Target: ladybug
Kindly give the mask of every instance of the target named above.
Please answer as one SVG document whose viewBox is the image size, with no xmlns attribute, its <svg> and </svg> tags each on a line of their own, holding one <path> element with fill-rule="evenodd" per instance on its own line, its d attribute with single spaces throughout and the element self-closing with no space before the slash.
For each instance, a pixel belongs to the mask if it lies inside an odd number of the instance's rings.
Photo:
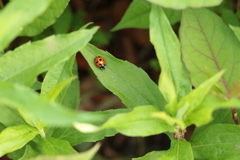
<svg viewBox="0 0 240 160">
<path fill-rule="evenodd" d="M 94 60 L 95 65 L 102 70 L 105 70 L 106 66 L 106 62 L 105 62 L 104 58 L 103 58 L 99 56 L 97 56 Z"/>
</svg>

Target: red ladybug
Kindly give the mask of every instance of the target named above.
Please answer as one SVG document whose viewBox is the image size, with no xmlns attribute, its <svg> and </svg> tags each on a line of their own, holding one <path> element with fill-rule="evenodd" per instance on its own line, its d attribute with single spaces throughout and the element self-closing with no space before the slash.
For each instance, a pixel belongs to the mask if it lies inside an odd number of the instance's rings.
<svg viewBox="0 0 240 160">
<path fill-rule="evenodd" d="M 99 56 L 97 56 L 94 61 L 95 65 L 102 70 L 105 70 L 106 66 L 106 62 L 105 62 L 104 58 L 103 58 Z"/>
</svg>

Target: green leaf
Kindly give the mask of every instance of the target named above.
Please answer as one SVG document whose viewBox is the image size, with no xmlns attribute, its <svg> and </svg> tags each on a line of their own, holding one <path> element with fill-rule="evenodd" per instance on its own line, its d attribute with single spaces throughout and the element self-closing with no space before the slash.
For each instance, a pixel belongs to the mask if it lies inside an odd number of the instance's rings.
<svg viewBox="0 0 240 160">
<path fill-rule="evenodd" d="M 14 151 L 21 148 L 22 147 L 28 142 L 34 138 L 39 132 L 37 129 L 28 125 L 18 125 L 20 126 L 15 126 L 9 127 L 2 131 L 0 135 L 0 156 L 2 156 L 7 153 Z"/>
<path fill-rule="evenodd" d="M 40 90 L 41 88 L 42 83 L 38 81 L 35 81 L 33 85 L 30 87 L 34 90 Z"/>
<path fill-rule="evenodd" d="M 51 99 L 51 100 L 55 100 L 59 95 L 61 92 L 62 91 L 66 88 L 67 88 L 67 87 L 73 80 L 77 78 L 78 77 L 71 77 L 62 81 L 52 88 L 51 92 L 50 92 L 44 97 Z"/>
<path fill-rule="evenodd" d="M 240 147 L 239 148 L 240 140 L 240 127 L 239 125 L 221 124 L 217 124 L 209 126 L 204 130 L 202 131 L 197 134 L 193 134 L 191 138 L 191 143 L 195 159 L 203 159 L 220 160 L 224 160 L 228 159 L 235 160 L 239 159 L 240 155 L 240 151 L 239 153 Z"/>
<path fill-rule="evenodd" d="M 186 69 L 183 64 L 181 57 L 180 46 L 178 39 L 176 35 L 172 29 L 170 24 L 162 9 L 160 7 L 152 5 L 150 17 L 150 39 L 152 44 L 154 45 L 161 68 L 161 73 L 159 81 L 159 87 L 164 96 L 168 103 L 167 109 L 172 115 L 176 116 L 176 103 L 182 99 L 186 95 L 191 91 L 191 86 L 188 73 Z"/>
<path fill-rule="evenodd" d="M 1 109 L 0 118 L 0 122 L 4 124 L 5 126 L 10 127 L 8 126 L 13 126 L 22 124 L 26 124 L 26 123 L 17 110 L 8 106 L 1 104 L 0 105 L 0 111 Z M 9 118 L 10 117 L 12 118 Z"/>
<path fill-rule="evenodd" d="M 67 141 L 54 138 L 50 137 L 46 137 L 41 139 L 42 152 L 46 155 L 55 155 L 72 154 L 77 153 L 71 146 Z"/>
<path fill-rule="evenodd" d="M 75 58 L 75 55 L 73 55 L 70 59 L 55 66 L 48 71 L 46 75 L 42 84 L 41 92 L 41 96 L 42 96 L 55 99 L 58 95 L 58 97 L 56 101 L 60 103 L 64 97 L 65 94 L 67 90 L 67 87 L 76 77 L 73 79 L 73 75 L 72 70 Z M 55 92 L 55 96 L 54 97 L 50 97 L 54 94 Z M 62 87 L 59 86 L 61 85 Z M 61 93 L 60 95 L 58 94 Z"/>
<path fill-rule="evenodd" d="M 69 2 L 69 0 L 64 0 L 58 1 L 54 0 L 50 2 L 52 2 L 46 11 L 40 16 L 36 19 L 30 24 L 26 27 L 24 28 L 21 34 L 23 36 L 34 36 L 40 33 L 46 28 L 54 23 L 56 20 L 63 12 Z M 30 6 L 32 5 L 27 4 Z"/>
<path fill-rule="evenodd" d="M 24 154 L 19 160 L 28 160 L 30 158 L 35 157 L 39 155 L 39 153 L 33 149 L 30 145 L 26 145 L 26 148 Z"/>
<path fill-rule="evenodd" d="M 106 123 L 102 125 L 101 129 L 109 128 L 113 128 L 117 130 L 119 132 L 125 135 L 130 136 L 147 136 L 162 133 L 168 131 L 175 131 L 175 127 L 176 126 L 167 124 L 165 121 L 159 119 L 152 116 L 152 114 L 158 111 L 157 107 L 151 106 L 138 106 L 140 107 L 135 107 L 132 112 L 128 113 L 119 114 L 109 119 Z"/>
<path fill-rule="evenodd" d="M 68 106 L 67 107 L 72 109 L 75 110 L 78 108 L 80 101 L 80 83 L 78 79 L 74 79 L 76 80 L 73 80 L 66 90 L 66 91 L 61 93 L 62 96 L 62 94 L 64 95 L 62 100 L 61 102 L 64 106 Z M 78 76 L 78 69 L 77 64 L 74 56 L 74 62 L 72 68 L 72 75 L 74 76 Z"/>
<path fill-rule="evenodd" d="M 143 105 L 151 105 L 155 106 L 160 110 L 164 111 L 165 100 L 159 91 L 158 87 L 156 85 L 143 70 L 126 61 L 124 61 L 117 59 L 107 52 L 101 50 L 89 44 L 84 47 L 81 52 L 100 81 L 103 85 L 119 97 L 128 108 L 132 108 L 136 106 Z M 94 59 L 97 56 L 101 56 L 105 59 L 106 63 L 106 69 L 102 70 L 95 66 Z"/>
<path fill-rule="evenodd" d="M 233 98 L 228 100 L 226 100 L 216 96 L 208 95 L 198 107 L 190 113 L 188 117 L 189 121 L 190 121 L 197 126 L 200 126 L 208 123 L 213 120 L 212 114 L 214 111 L 215 110 L 221 108 L 240 108 L 240 100 L 238 99 Z M 222 115 L 221 117 L 216 117 L 219 119 L 223 118 L 224 119 L 228 119 Z M 229 116 L 231 113 L 224 111 L 223 111 L 226 116 L 226 114 L 227 113 Z M 232 123 L 232 118 L 231 121 Z"/>
<path fill-rule="evenodd" d="M 94 146 L 94 147 L 87 151 L 83 152 L 79 154 L 69 155 L 51 156 L 48 156 L 42 155 L 35 158 L 31 158 L 30 160 L 67 160 L 65 159 L 70 160 L 91 160 L 96 153 L 100 147 L 100 144 L 99 143 Z"/>
<path fill-rule="evenodd" d="M 166 153 L 166 151 L 151 151 L 153 152 L 148 152 L 147 154 L 142 157 L 136 158 L 131 159 L 133 160 L 151 160 L 149 159 L 154 160 L 158 160 L 160 156 Z"/>
<path fill-rule="evenodd" d="M 157 160 L 171 160 L 169 159 L 174 160 L 193 160 L 194 158 L 193 159 L 193 154 L 191 146 L 191 144 L 184 139 L 180 139 L 182 140 L 172 140 L 171 145 L 171 147 L 165 154 L 161 155 L 161 157 Z"/>
<path fill-rule="evenodd" d="M 188 9 L 183 11 L 183 15 L 181 24 L 180 33 L 182 48 L 183 58 L 187 68 L 188 68 L 193 85 L 196 87 L 198 86 L 209 77 L 213 75 L 221 70 L 226 69 L 226 71 L 224 75 L 218 83 L 219 87 L 222 92 L 229 94 L 235 80 L 240 79 L 240 76 L 238 68 L 240 68 L 240 56 L 237 51 L 240 50 L 240 43 L 236 36 L 235 36 L 233 32 L 217 15 L 206 9 Z"/>
<path fill-rule="evenodd" d="M 100 140 L 106 137 L 112 136 L 116 134 L 116 131 L 112 129 L 101 130 L 101 131 L 94 133 L 84 133 L 80 132 L 76 129 L 72 127 L 68 127 L 70 128 L 62 128 L 56 129 L 52 135 L 52 137 L 65 140 L 69 142 L 71 145 L 72 146 L 79 144 L 83 142 L 95 142 Z"/>
<path fill-rule="evenodd" d="M 125 28 L 130 28 L 134 27 L 139 28 L 148 28 L 149 26 L 149 12 L 151 8 L 150 4 L 144 0 L 134 0 L 130 5 L 126 12 L 119 23 L 111 30 L 114 31 L 119 30 Z"/>
<path fill-rule="evenodd" d="M 181 120 L 188 121 L 188 117 L 190 113 L 192 113 L 195 109 L 199 107 L 199 106 L 207 95 L 210 90 L 215 83 L 220 79 L 224 72 L 225 71 L 221 71 L 203 83 L 197 88 L 189 94 L 182 99 L 179 103 L 177 107 L 179 109 L 176 117 Z M 192 122 L 188 122 L 190 123 L 186 125 L 192 124 Z"/>
<path fill-rule="evenodd" d="M 229 26 L 235 34 L 239 41 L 240 41 L 240 27 L 229 25 Z"/>
<path fill-rule="evenodd" d="M 30 23 L 37 17 L 43 13 L 47 8 L 53 0 L 40 0 L 42 1 L 36 0 L 24 0 L 18 1 L 14 0 L 16 1 L 11 1 L 0 13 L 0 24 L 1 28 L 0 33 L 0 51 L 3 51 L 9 44 L 12 40 L 20 34 L 23 28 Z"/>
<path fill-rule="evenodd" d="M 149 28 L 149 17 L 151 8 L 151 4 L 144 0 L 134 0 L 130 5 L 119 23 L 113 28 L 112 27 L 112 31 L 116 31 L 125 28 Z M 169 20 L 171 24 L 174 24 L 180 20 L 181 11 L 174 10 L 165 8 L 163 9 Z"/>
<path fill-rule="evenodd" d="M 35 80 L 37 75 L 49 69 L 55 65 L 68 59 L 76 53 L 80 49 L 85 46 L 87 42 L 89 42 L 93 35 L 96 31 L 98 27 L 93 27 L 95 28 L 89 29 L 76 31 L 66 35 L 62 35 L 52 36 L 41 41 L 31 43 L 27 43 L 18 48 L 13 51 L 7 52 L 4 56 L 0 57 L 0 81 L 9 81 L 14 82 L 23 83 L 27 85 L 31 85 Z M 14 62 L 14 65 L 11 64 Z"/>
<path fill-rule="evenodd" d="M 73 14 L 71 9 L 69 6 L 67 7 L 66 8 L 62 14 L 53 25 L 53 30 L 54 28 L 55 33 L 60 34 L 64 33 L 68 33 L 69 30 L 72 23 L 72 17 L 73 19 L 72 15 L 73 17 L 72 13 Z M 64 1 L 66 2 L 70 1 L 68 0 Z"/>
<path fill-rule="evenodd" d="M 57 126 L 55 125 L 62 126 L 71 125 L 72 123 L 77 121 L 81 122 L 96 123 L 102 123 L 107 120 L 103 117 L 106 116 L 100 112 L 93 113 L 85 112 L 76 113 L 60 105 L 45 98 L 41 97 L 35 92 L 34 92 L 28 88 L 17 84 L 11 84 L 4 82 L 0 82 L 0 104 L 5 104 L 22 110 L 32 120 L 38 120 L 38 119 L 47 124 Z"/>
<path fill-rule="evenodd" d="M 197 8 L 208 7 L 220 5 L 223 0 L 196 0 L 198 1 L 194 0 L 185 0 L 177 1 L 179 0 L 174 0 L 168 1 L 170 0 L 146 0 L 149 1 L 149 2 L 166 8 L 179 9 L 183 9 L 191 7 L 193 8 Z"/>
<path fill-rule="evenodd" d="M 231 25 L 238 26 L 240 25 L 239 21 L 237 17 L 233 11 L 233 10 L 228 9 L 224 8 L 222 8 L 221 11 L 221 16 L 224 22 Z"/>
</svg>

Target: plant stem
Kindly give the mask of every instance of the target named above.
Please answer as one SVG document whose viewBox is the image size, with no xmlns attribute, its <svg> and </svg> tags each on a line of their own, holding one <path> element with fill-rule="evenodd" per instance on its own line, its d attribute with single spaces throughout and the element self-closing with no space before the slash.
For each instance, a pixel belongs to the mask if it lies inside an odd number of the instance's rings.
<svg viewBox="0 0 240 160">
<path fill-rule="evenodd" d="M 238 125 L 238 114 L 235 108 L 230 109 L 232 110 L 232 115 L 235 125 Z"/>
</svg>

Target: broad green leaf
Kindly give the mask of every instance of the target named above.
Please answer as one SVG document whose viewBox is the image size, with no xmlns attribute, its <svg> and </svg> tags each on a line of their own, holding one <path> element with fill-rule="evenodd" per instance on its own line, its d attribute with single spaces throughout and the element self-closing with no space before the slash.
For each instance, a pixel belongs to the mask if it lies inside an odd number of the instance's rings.
<svg viewBox="0 0 240 160">
<path fill-rule="evenodd" d="M 40 153 L 39 153 L 33 149 L 30 145 L 26 145 L 26 148 L 24 154 L 19 160 L 28 160 L 30 158 L 38 156 Z"/>
<path fill-rule="evenodd" d="M 62 91 L 61 94 L 62 95 L 59 95 L 57 100 L 56 101 L 60 103 L 62 100 L 64 96 L 67 89 L 68 88 L 64 89 L 65 88 L 60 89 L 58 86 L 61 82 L 62 84 L 64 80 L 66 81 L 67 79 L 72 80 L 68 78 L 74 77 L 73 76 L 72 70 L 75 58 L 75 55 L 73 55 L 69 60 L 62 62 L 50 69 L 47 73 L 42 84 L 41 92 L 41 96 L 48 96 L 54 92 L 56 92 L 58 90 L 57 96 L 60 92 L 58 91 Z M 68 85 L 68 84 L 69 83 L 65 84 Z M 65 87 L 67 86 L 62 86 Z"/>
<path fill-rule="evenodd" d="M 31 160 L 92 160 L 93 157 L 96 153 L 100 147 L 100 145 L 98 142 L 94 147 L 89 150 L 78 154 L 68 155 L 52 156 L 48 156 L 44 155 L 38 156 L 39 157 L 28 159 Z"/>
<path fill-rule="evenodd" d="M 176 126 L 167 124 L 164 120 L 157 118 L 156 118 L 151 115 L 159 110 L 156 107 L 152 106 L 138 106 L 140 107 L 135 107 L 132 112 L 127 113 L 119 114 L 109 119 L 106 123 L 102 125 L 101 129 L 109 128 L 113 128 L 117 130 L 119 132 L 125 135 L 130 136 L 147 136 L 162 133 L 168 131 L 175 131 L 175 127 Z"/>
<path fill-rule="evenodd" d="M 51 99 L 51 100 L 55 100 L 64 89 L 67 89 L 67 85 L 68 87 L 69 85 L 73 80 L 77 78 L 78 77 L 71 77 L 62 81 L 52 88 L 51 92 L 50 92 L 44 97 Z"/>
<path fill-rule="evenodd" d="M 182 99 L 179 103 L 177 107 L 178 109 L 177 115 L 176 117 L 181 120 L 188 121 L 188 117 L 190 113 L 192 113 L 195 109 L 199 107 L 199 106 L 207 95 L 210 90 L 213 86 L 221 77 L 223 75 L 224 71 L 221 71 L 203 83 L 199 86 L 193 91 Z M 190 121 L 189 123 L 192 124 Z M 186 124 L 188 125 L 190 124 Z"/>
<path fill-rule="evenodd" d="M 114 31 L 119 30 L 125 28 L 149 28 L 149 17 L 151 8 L 151 4 L 144 0 L 134 0 L 130 5 L 119 23 L 111 30 Z M 171 24 L 176 24 L 174 23 L 179 22 L 180 18 L 181 11 L 174 10 L 165 8 L 163 9 Z"/>
<path fill-rule="evenodd" d="M 229 25 L 229 26 L 235 34 L 239 41 L 240 41 L 240 27 L 235 26 L 231 25 Z"/>
<path fill-rule="evenodd" d="M 223 0 L 196 0 L 198 1 L 194 0 L 180 0 L 182 1 L 176 0 L 170 0 L 172 1 L 166 0 L 146 0 L 149 1 L 149 2 L 166 8 L 179 9 L 183 9 L 191 7 L 193 8 L 197 8 L 208 7 L 220 5 Z"/>
<path fill-rule="evenodd" d="M 76 79 L 71 82 L 71 83 L 68 87 L 65 93 L 64 94 L 62 101 L 62 104 L 67 107 L 72 109 L 75 110 L 78 108 L 80 101 L 80 83 L 78 79 Z M 77 64 L 75 58 L 74 59 L 74 63 L 72 67 L 72 72 L 73 76 L 78 76 L 78 69 Z M 63 94 L 62 92 L 61 94 Z"/>
<path fill-rule="evenodd" d="M 195 159 L 203 159 L 220 160 L 224 160 L 228 159 L 235 160 L 239 159 L 240 155 L 240 146 L 239 148 L 240 140 L 240 127 L 239 125 L 221 124 L 214 124 L 216 125 L 211 125 L 206 128 L 206 129 L 202 131 L 197 134 L 193 134 L 191 138 L 191 143 Z"/>
<path fill-rule="evenodd" d="M 150 39 L 152 44 L 154 45 L 161 68 L 161 73 L 159 81 L 159 87 L 165 98 L 169 104 L 167 108 L 170 113 L 175 116 L 176 112 L 176 103 L 182 99 L 186 95 L 191 91 L 191 86 L 188 73 L 182 62 L 180 48 L 180 44 L 176 35 L 172 29 L 170 24 L 162 9 L 160 7 L 152 5 L 150 17 Z"/>
<path fill-rule="evenodd" d="M 40 90 L 41 88 L 42 83 L 38 81 L 35 81 L 33 85 L 30 87 L 34 90 Z"/>
<path fill-rule="evenodd" d="M 92 123 L 97 124 L 106 121 L 105 116 L 105 115 L 100 112 L 93 113 L 87 112 L 74 112 L 54 102 L 48 100 L 48 99 L 41 97 L 35 92 L 34 92 L 28 88 L 17 84 L 11 84 L 4 82 L 0 82 L 0 104 L 5 104 L 12 107 L 20 109 L 26 114 L 27 114 L 30 119 L 35 120 L 40 120 L 44 123 L 48 124 L 49 125 L 54 125 L 62 126 L 71 125 L 72 123 L 77 121 L 86 123 Z"/>
<path fill-rule="evenodd" d="M 54 30 L 56 34 L 68 33 L 69 30 L 72 22 L 72 15 L 73 17 L 72 13 L 73 14 L 70 6 L 68 6 L 68 8 L 67 6 L 62 14 L 53 25 Z M 65 0 L 65 2 L 67 2 L 70 0 Z"/>
<path fill-rule="evenodd" d="M 133 108 L 140 105 L 152 105 L 157 107 L 160 111 L 165 111 L 164 104 L 165 106 L 165 101 L 157 86 L 149 77 L 143 70 L 126 61 L 124 61 L 117 59 L 107 52 L 101 50 L 97 48 L 90 44 L 87 44 L 81 51 L 81 52 L 100 81 L 105 87 L 111 91 L 121 99 L 127 108 Z M 97 56 L 101 56 L 105 59 L 106 63 L 106 69 L 102 70 L 95 66 L 94 59 Z"/>
<path fill-rule="evenodd" d="M 46 155 L 60 155 L 69 154 L 73 154 L 77 153 L 71 146 L 67 141 L 54 138 L 50 137 L 44 137 L 46 138 L 42 138 L 41 141 L 42 152 Z"/>
<path fill-rule="evenodd" d="M 80 132 L 76 129 L 72 127 L 68 128 L 62 128 L 56 129 L 52 135 L 52 137 L 65 140 L 69 142 L 71 145 L 72 146 L 79 144 L 83 142 L 95 142 L 100 140 L 106 137 L 112 136 L 116 134 L 116 131 L 112 129 L 101 130 L 101 131 L 94 133 L 84 133 Z"/>
<path fill-rule="evenodd" d="M 42 1 L 36 0 L 27 0 L 15 1 L 17 0 L 9 2 L 9 3 L 0 13 L 0 24 L 1 28 L 0 33 L 0 51 L 3 51 L 9 44 L 13 39 L 19 35 L 25 26 L 32 22 L 32 21 L 44 12 L 53 0 L 40 0 Z"/>
<path fill-rule="evenodd" d="M 14 82 L 23 83 L 27 85 L 31 85 L 35 80 L 37 75 L 49 69 L 55 65 L 68 59 L 76 53 L 80 49 L 85 46 L 87 42 L 89 42 L 93 34 L 97 31 L 97 26 L 91 29 L 79 30 L 66 35 L 62 35 L 52 36 L 43 40 L 31 43 L 27 43 L 18 48 L 13 51 L 7 52 L 4 56 L 0 57 L 0 81 L 9 81 Z"/>
<path fill-rule="evenodd" d="M 6 127 L 4 124 L 0 123 L 0 132 L 2 132 Z"/>
<path fill-rule="evenodd" d="M 26 145 L 21 148 L 12 152 L 8 153 L 7 156 L 8 158 L 14 160 L 18 160 L 23 156 L 26 149 Z M 33 142 L 31 141 L 29 142 L 27 143 L 29 143 Z"/>
<path fill-rule="evenodd" d="M 147 2 L 144 0 L 134 0 L 130 5 L 121 20 L 112 30 L 113 31 L 119 30 L 125 28 L 130 28 L 134 27 L 141 28 L 148 28 L 149 26 L 149 14 L 151 7 L 151 5 Z"/>
<path fill-rule="evenodd" d="M 2 131 L 0 135 L 0 157 L 7 153 L 14 151 L 21 148 L 22 147 L 28 142 L 34 138 L 39 132 L 37 129 L 28 125 L 18 125 L 20 126 L 15 126 L 9 127 Z"/>
<path fill-rule="evenodd" d="M 22 124 L 26 124 L 26 123 L 17 110 L 6 105 L 2 104 L 0 104 L 0 112 L 1 110 L 0 117 L 0 122 L 6 126 L 9 127 L 9 126 L 13 126 Z"/>
<path fill-rule="evenodd" d="M 110 129 L 102 130 L 96 133 L 90 133 L 88 134 L 79 132 L 79 131 L 71 127 L 69 128 L 57 128 L 51 136 L 57 138 L 67 140 L 71 145 L 75 145 L 84 142 L 94 142 L 102 139 L 105 137 L 111 136 L 117 133 L 116 132 L 116 131 L 112 129 Z M 115 110 L 110 110 L 95 112 L 102 114 L 104 118 L 103 118 L 96 123 L 94 124 L 99 126 L 101 125 L 111 117 L 112 117 L 117 114 L 124 113 L 126 113 L 130 111 L 130 109 L 113 109 Z"/>
<path fill-rule="evenodd" d="M 182 48 L 183 58 L 187 68 L 188 68 L 192 82 L 195 87 L 199 86 L 202 82 L 221 70 L 225 69 L 226 71 L 224 75 L 218 83 L 219 86 L 222 92 L 229 94 L 235 80 L 240 79 L 239 69 L 240 67 L 240 55 L 237 53 L 240 49 L 240 43 L 239 41 L 231 29 L 224 23 L 220 17 L 210 11 L 206 9 L 188 9 L 183 11 L 180 32 L 180 37 Z"/>
<path fill-rule="evenodd" d="M 158 160 L 192 160 L 194 159 L 193 154 L 192 147 L 191 149 L 191 144 L 184 139 L 180 139 L 182 140 L 172 140 L 171 144 L 171 148 L 164 154 L 160 156 Z"/>
<path fill-rule="evenodd" d="M 234 98 L 227 100 L 220 98 L 216 96 L 208 95 L 199 106 L 188 115 L 188 120 L 190 121 L 197 126 L 200 126 L 208 123 L 213 119 L 212 114 L 214 110 L 221 108 L 240 108 L 240 100 L 238 99 L 234 99 Z M 228 116 L 232 114 L 231 113 L 224 111 L 224 112 L 228 114 Z M 216 117 L 219 119 L 224 118 L 224 116 L 220 117 Z M 227 119 L 226 116 L 225 119 Z"/>
<path fill-rule="evenodd" d="M 36 19 L 30 24 L 24 28 L 21 34 L 23 36 L 34 36 L 40 33 L 46 28 L 54 23 L 56 20 L 63 12 L 69 2 L 69 0 L 53 0 L 52 2 L 45 12 L 40 16 Z M 28 5 L 30 6 L 29 3 Z"/>
<path fill-rule="evenodd" d="M 221 16 L 224 22 L 228 24 L 236 26 L 240 26 L 240 25 L 239 21 L 237 17 L 234 13 L 234 11 L 229 9 L 223 8 L 221 10 Z"/>
<path fill-rule="evenodd" d="M 160 156 L 166 153 L 166 151 L 153 151 L 148 153 L 142 157 L 136 158 L 131 159 L 133 160 L 158 160 Z"/>
</svg>

